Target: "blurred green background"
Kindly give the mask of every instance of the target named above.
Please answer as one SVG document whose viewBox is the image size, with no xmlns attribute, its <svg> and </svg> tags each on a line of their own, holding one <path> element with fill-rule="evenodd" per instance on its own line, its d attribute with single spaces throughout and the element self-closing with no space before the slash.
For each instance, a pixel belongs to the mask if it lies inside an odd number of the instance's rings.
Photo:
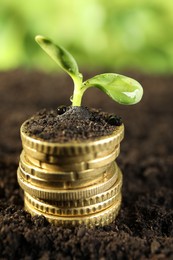
<svg viewBox="0 0 173 260">
<path fill-rule="evenodd" d="M 90 70 L 94 68 L 108 68 L 115 71 L 126 70 L 135 70 L 150 73 L 164 74 L 169 74 L 173 72 L 173 0 L 123 0 L 119 1 L 103 0 L 75 0 L 71 1 L 67 0 L 31 0 L 27 1 L 19 0 L 0 0 L 0 70 L 5 70 L 23 67 L 50 70 L 57 69 L 57 65 L 47 57 L 34 40 L 35 35 L 41 34 L 52 39 L 69 50 L 74 56 L 78 62 L 80 67 Z"/>
</svg>

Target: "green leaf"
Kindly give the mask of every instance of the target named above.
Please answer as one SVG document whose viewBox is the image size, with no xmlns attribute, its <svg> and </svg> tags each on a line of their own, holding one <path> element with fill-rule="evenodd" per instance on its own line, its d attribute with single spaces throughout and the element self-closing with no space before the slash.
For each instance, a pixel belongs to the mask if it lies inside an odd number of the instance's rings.
<svg viewBox="0 0 173 260">
<path fill-rule="evenodd" d="M 128 105 L 137 103 L 141 100 L 143 93 L 143 89 L 141 85 L 135 80 L 131 78 L 122 75 L 110 73 L 106 74 L 101 74 L 89 79 L 83 83 L 83 88 L 86 89 L 90 87 L 96 87 L 100 89 L 117 102 L 121 104 Z"/>
<path fill-rule="evenodd" d="M 81 78 L 81 74 L 79 73 L 78 66 L 75 60 L 71 54 L 66 50 L 62 47 L 53 43 L 52 41 L 42 36 L 39 35 L 35 37 L 35 39 L 36 41 L 47 54 L 64 70 L 74 79 L 77 78 Z"/>
</svg>

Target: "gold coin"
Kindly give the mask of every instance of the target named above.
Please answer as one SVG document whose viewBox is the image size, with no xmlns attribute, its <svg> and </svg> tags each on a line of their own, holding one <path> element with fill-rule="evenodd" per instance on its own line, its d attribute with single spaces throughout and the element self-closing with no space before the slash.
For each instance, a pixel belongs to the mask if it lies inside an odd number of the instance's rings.
<svg viewBox="0 0 173 260">
<path fill-rule="evenodd" d="M 68 189 L 75 188 L 75 189 L 82 188 L 95 184 L 98 182 L 101 182 L 105 177 L 109 178 L 110 174 L 112 177 L 113 172 L 110 171 L 114 168 L 111 165 L 110 164 L 106 171 L 95 178 L 87 180 L 80 180 L 69 182 L 65 181 L 63 182 L 59 182 L 58 179 L 54 180 L 49 180 L 49 181 L 43 178 L 40 178 L 36 176 L 32 175 L 24 170 L 21 165 L 21 163 L 19 163 L 19 168 L 21 177 L 25 180 L 34 185 L 41 188 L 45 187 L 45 188 L 47 187 L 51 188 L 51 187 Z"/>
<path fill-rule="evenodd" d="M 50 204 L 36 198 L 32 196 L 25 192 L 25 201 L 27 201 L 28 205 L 29 206 L 35 208 L 35 209 L 40 211 L 40 212 L 52 215 L 67 216 L 81 216 L 93 214 L 101 211 L 107 208 L 119 200 L 120 194 L 114 196 L 102 202 L 88 206 L 71 208 L 64 207 L 66 208 L 58 207 L 54 204 Z"/>
<path fill-rule="evenodd" d="M 110 135 L 104 137 L 98 138 L 92 141 L 76 141 L 65 143 L 48 142 L 32 137 L 27 134 L 27 124 L 28 120 L 22 124 L 20 132 L 21 132 L 21 137 L 23 145 L 35 150 L 44 154 L 52 155 L 65 156 L 81 156 L 86 155 L 90 153 L 100 153 L 108 149 L 109 150 L 114 150 L 114 146 L 115 148 L 120 143 L 124 136 L 124 125 L 122 125 L 118 127 L 116 127 L 115 131 Z"/>
<path fill-rule="evenodd" d="M 110 189 L 107 190 L 103 192 L 88 198 L 83 198 L 78 200 L 66 201 L 50 201 L 44 200 L 45 203 L 52 204 L 56 205 L 57 207 L 70 208 L 75 207 L 73 208 L 79 207 L 83 207 L 90 206 L 94 204 L 100 203 L 111 198 L 111 197 L 116 196 L 121 192 L 122 184 L 122 174 L 119 168 L 118 170 L 118 175 L 117 180 Z"/>
<path fill-rule="evenodd" d="M 102 181 L 90 186 L 84 188 L 72 189 L 62 189 L 54 187 L 49 187 L 51 188 L 45 187 L 38 187 L 25 180 L 22 178 L 20 170 L 18 168 L 17 175 L 19 184 L 24 191 L 35 197 L 48 200 L 58 200 L 56 201 L 63 200 L 68 200 L 68 201 L 81 199 L 90 197 L 105 191 L 109 189 L 115 182 L 117 178 L 117 168 L 115 164 L 112 164 L 113 170 L 112 168 L 111 172 L 114 172 L 111 177 L 107 178 L 107 177 L 102 180 Z"/>
<path fill-rule="evenodd" d="M 112 149 L 107 149 L 104 151 L 92 153 L 90 152 L 84 155 L 72 156 L 68 156 L 52 155 L 39 152 L 35 149 L 29 147 L 23 143 L 23 148 L 26 153 L 27 154 L 31 157 L 32 157 L 40 161 L 50 163 L 61 165 L 72 164 L 80 163 L 84 161 L 89 161 L 101 158 L 103 158 L 114 152 L 115 150 L 119 149 L 119 144 Z"/>
<path fill-rule="evenodd" d="M 28 160 L 27 156 L 24 151 L 21 154 L 20 158 L 21 168 L 26 172 L 30 174 L 39 178 L 44 179 L 48 181 L 57 181 L 62 182 L 60 181 L 66 182 L 75 181 L 79 180 L 88 181 L 94 178 L 100 178 L 98 177 L 104 174 L 109 166 L 105 166 L 95 169 L 91 169 L 79 172 L 65 172 L 58 170 L 60 171 L 50 169 L 47 167 L 49 169 L 44 169 L 34 165 Z"/>
<path fill-rule="evenodd" d="M 47 161 L 41 162 L 43 161 L 37 160 L 34 156 L 36 155 L 32 155 L 32 157 L 26 153 L 28 159 L 32 164 L 36 166 L 47 170 L 62 171 L 79 171 L 77 172 L 84 171 L 90 169 L 95 169 L 106 166 L 112 162 L 118 157 L 120 150 L 120 146 L 117 146 L 119 147 L 110 154 L 104 157 L 89 161 L 85 161 L 78 163 L 68 164 L 60 165 L 54 164 L 49 161 L 45 162 Z"/>
<path fill-rule="evenodd" d="M 91 214 L 87 216 L 69 216 L 71 217 L 64 216 L 60 216 L 47 214 L 35 209 L 32 205 L 29 204 L 27 200 L 25 200 L 25 209 L 32 215 L 42 215 L 51 223 L 56 224 L 54 225 L 70 226 L 85 225 L 89 227 L 100 226 L 108 225 L 110 223 L 115 219 L 118 214 L 121 204 L 121 196 L 120 196 L 118 201 L 117 201 L 111 205 L 111 206 L 106 209 L 94 214 Z"/>
</svg>

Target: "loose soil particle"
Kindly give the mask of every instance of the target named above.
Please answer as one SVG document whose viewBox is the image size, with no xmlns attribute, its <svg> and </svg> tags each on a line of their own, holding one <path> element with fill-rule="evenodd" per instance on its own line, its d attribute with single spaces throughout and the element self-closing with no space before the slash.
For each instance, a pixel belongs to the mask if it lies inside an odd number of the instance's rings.
<svg viewBox="0 0 173 260">
<path fill-rule="evenodd" d="M 140 104 L 132 107 L 124 107 L 117 105 L 100 92 L 94 89 L 87 94 L 83 104 L 89 106 L 102 107 L 103 111 L 117 112 L 122 115 L 125 126 L 125 138 L 121 145 L 121 152 L 117 161 L 124 174 L 123 197 L 122 207 L 118 219 L 108 226 L 96 228 L 92 230 L 84 227 L 68 228 L 56 227 L 48 223 L 44 217 L 32 217 L 23 210 L 23 196 L 16 179 L 16 172 L 18 165 L 18 160 L 21 150 L 21 141 L 19 135 L 19 129 L 21 124 L 34 113 L 44 107 L 52 107 L 56 108 L 58 104 L 64 104 L 68 100 L 71 83 L 68 78 L 61 76 L 50 76 L 35 72 L 16 71 L 12 72 L 0 73 L 0 102 L 1 106 L 0 115 L 1 126 L 0 131 L 0 259 L 69 259 L 103 259 L 173 259 L 173 183 L 172 179 L 173 173 L 173 144 L 172 140 L 173 118 L 173 109 L 172 102 L 173 90 L 172 85 L 173 77 L 156 77 L 136 75 L 129 75 L 140 81 L 144 87 L 144 98 Z M 59 88 L 64 90 L 56 94 Z"/>
<path fill-rule="evenodd" d="M 105 113 L 95 109 L 90 109 L 86 107 L 64 107 L 63 105 L 63 109 L 59 108 L 54 110 L 47 111 L 46 109 L 42 110 L 35 115 L 29 120 L 27 121 L 26 130 L 27 134 L 31 136 L 45 141 L 54 142 L 58 142 L 60 143 L 77 140 L 92 140 L 98 137 L 101 137 L 112 134 L 116 127 L 116 125 L 120 125 L 121 121 L 120 117 Z"/>
</svg>

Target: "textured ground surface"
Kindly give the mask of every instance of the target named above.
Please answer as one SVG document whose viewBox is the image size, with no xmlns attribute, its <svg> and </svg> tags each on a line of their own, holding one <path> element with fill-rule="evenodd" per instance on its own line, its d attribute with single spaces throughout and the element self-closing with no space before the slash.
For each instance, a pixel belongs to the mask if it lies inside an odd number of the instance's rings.
<svg viewBox="0 0 173 260">
<path fill-rule="evenodd" d="M 19 131 L 21 123 L 41 108 L 54 108 L 62 104 L 69 104 L 69 97 L 72 93 L 71 81 L 68 77 L 60 76 L 48 76 L 40 73 L 15 71 L 16 72 L 0 73 L 0 204 L 0 259 L 119 259 L 173 259 L 173 140 L 172 136 L 173 122 L 173 77 L 148 77 L 133 75 L 143 84 L 145 93 L 143 100 L 140 104 L 132 107 L 120 107 L 99 91 L 92 89 L 85 95 L 83 104 L 92 107 L 101 108 L 106 111 L 116 113 L 122 116 L 126 127 L 126 135 L 121 147 L 121 154 L 117 161 L 124 174 L 123 199 L 122 209 L 116 221 L 109 226 L 88 230 L 83 227 L 71 229 L 51 226 L 43 217 L 32 217 L 22 209 L 23 204 L 22 195 L 16 180 L 16 172 L 21 146 Z"/>
</svg>

